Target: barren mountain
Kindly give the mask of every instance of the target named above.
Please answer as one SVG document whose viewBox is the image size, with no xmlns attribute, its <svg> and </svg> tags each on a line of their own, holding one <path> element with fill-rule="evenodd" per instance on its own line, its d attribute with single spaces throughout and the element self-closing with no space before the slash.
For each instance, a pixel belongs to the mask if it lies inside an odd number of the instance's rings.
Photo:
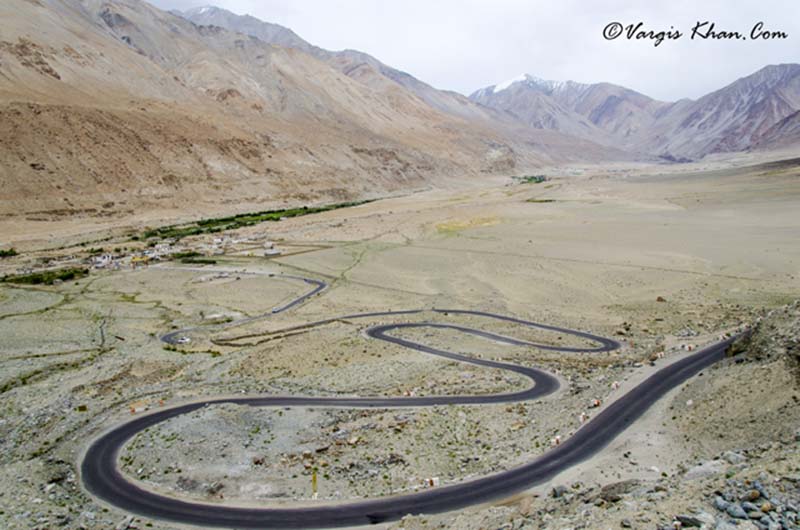
<svg viewBox="0 0 800 530">
<path fill-rule="evenodd" d="M 311 55 L 321 57 L 326 51 L 307 42 L 290 29 L 279 25 L 263 21 L 249 15 L 241 16 L 215 6 L 205 6 L 190 9 L 183 12 L 174 9 L 171 13 L 191 21 L 200 26 L 217 26 L 247 35 L 255 36 L 264 42 L 278 45 L 283 47 L 299 49 Z"/>
<path fill-rule="evenodd" d="M 479 90 L 470 96 L 471 100 L 490 107 L 507 111 L 529 126 L 557 130 L 612 145 L 630 147 L 635 137 L 652 126 L 658 112 L 666 105 L 629 89 L 608 83 L 586 84 L 571 81 L 561 82 L 544 80 L 527 74 L 496 85 Z"/>
<path fill-rule="evenodd" d="M 696 101 L 663 103 L 616 85 L 547 82 L 528 76 L 465 96 L 435 88 L 364 53 L 355 50 L 329 51 L 312 45 L 287 28 L 208 7 L 177 14 L 164 12 L 140 0 L 11 0 L 0 4 L 0 215 L 48 219 L 65 215 L 117 216 L 153 210 L 169 210 L 171 215 L 189 212 L 258 209 L 303 201 L 332 201 L 385 194 L 484 175 L 519 173 L 547 164 L 580 161 L 630 160 L 654 155 L 697 158 L 712 152 L 791 145 L 797 142 L 796 118 L 782 122 L 799 109 L 798 65 L 772 66 Z"/>
<path fill-rule="evenodd" d="M 774 125 L 758 136 L 753 146 L 755 149 L 774 147 L 782 147 L 800 144 L 800 110 L 788 116 Z"/>
<path fill-rule="evenodd" d="M 685 99 L 674 103 L 659 102 L 629 89 L 608 83 L 588 84 L 548 81 L 527 75 L 477 91 L 470 96 L 473 101 L 508 112 L 527 125 L 537 128 L 553 129 L 633 151 L 658 155 L 668 159 L 700 158 L 710 153 L 739 151 L 755 147 L 762 148 L 780 147 L 797 142 L 790 132 L 791 125 L 778 126 L 782 121 L 800 109 L 800 65 L 786 64 L 769 66 L 695 101 Z"/>
<path fill-rule="evenodd" d="M 661 115 L 642 146 L 647 151 L 696 158 L 710 153 L 739 151 L 752 147 L 771 128 L 800 109 L 800 65 L 796 64 L 769 65 L 751 75 L 740 79 L 691 103 L 676 104 Z M 785 140 L 774 135 L 771 140 L 777 145 Z M 767 147 L 767 143 L 761 142 L 761 147 Z"/>
<path fill-rule="evenodd" d="M 449 178 L 466 178 L 517 171 L 568 158 L 601 159 L 623 155 L 564 135 L 504 126 L 490 120 L 470 120 L 437 110 L 400 83 L 391 82 L 368 64 L 349 74 L 300 49 L 275 45 L 216 26 L 198 25 L 138 0 L 14 0 L 0 4 L 2 35 L 0 49 L 0 215 L 26 214 L 46 218 L 61 214 L 117 215 L 155 208 L 192 210 L 195 214 L 203 203 L 209 208 L 239 210 L 300 201 L 331 201 L 411 189 Z M 291 33 L 275 30 L 275 35 L 291 40 Z"/>
<path fill-rule="evenodd" d="M 355 50 L 330 51 L 310 44 L 289 29 L 279 25 L 262 21 L 249 15 L 238 15 L 227 10 L 212 6 L 206 6 L 175 13 L 199 25 L 217 26 L 233 31 L 254 37 L 271 44 L 298 49 L 326 62 L 349 77 L 375 88 L 388 81 L 406 88 L 433 108 L 459 117 L 484 121 L 501 121 L 508 127 L 513 127 L 507 116 L 484 106 L 477 105 L 461 94 L 450 91 L 438 90 L 407 73 L 388 66 L 369 54 Z"/>
<path fill-rule="evenodd" d="M 609 83 L 584 84 L 567 81 L 566 83 L 552 84 L 548 94 L 560 104 L 586 118 L 592 123 L 605 131 L 610 132 L 629 145 L 636 136 L 642 133 L 652 126 L 657 116 L 667 105 L 630 89 Z"/>
<path fill-rule="evenodd" d="M 486 106 L 502 110 L 510 114 L 527 126 L 538 129 L 549 129 L 595 140 L 603 141 L 604 133 L 587 119 L 561 104 L 548 94 L 543 85 L 542 80 L 526 75 L 501 84 L 479 90 L 471 95 L 469 99 Z"/>
</svg>

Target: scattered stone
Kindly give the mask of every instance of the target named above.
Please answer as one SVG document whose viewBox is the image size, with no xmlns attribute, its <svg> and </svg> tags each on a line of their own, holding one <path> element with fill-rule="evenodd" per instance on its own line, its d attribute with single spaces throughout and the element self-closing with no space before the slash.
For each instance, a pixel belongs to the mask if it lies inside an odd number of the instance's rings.
<svg viewBox="0 0 800 530">
<path fill-rule="evenodd" d="M 749 512 L 758 512 L 760 511 L 759 507 L 754 504 L 746 501 L 741 503 L 742 508 L 746 511 Z"/>
<path fill-rule="evenodd" d="M 719 460 L 712 460 L 710 461 L 704 462 L 695 466 L 685 473 L 685 478 L 689 480 L 693 480 L 707 477 L 719 474 L 724 472 L 726 467 L 724 462 Z"/>
<path fill-rule="evenodd" d="M 607 502 L 616 502 L 620 501 L 623 495 L 628 493 L 641 484 L 639 480 L 632 479 L 625 481 L 609 484 L 602 487 L 598 497 Z"/>
<path fill-rule="evenodd" d="M 115 530 L 128 530 L 131 526 L 133 522 L 134 517 L 130 515 L 126 517 L 120 522 L 120 523 L 115 526 Z"/>
<path fill-rule="evenodd" d="M 702 521 L 695 517 L 687 515 L 678 515 L 674 518 L 684 527 L 694 527 L 698 528 L 702 527 Z"/>
<path fill-rule="evenodd" d="M 217 494 L 224 488 L 224 484 L 221 482 L 213 482 L 213 483 L 209 485 L 206 489 L 206 493 L 213 496 Z"/>
<path fill-rule="evenodd" d="M 186 477 L 179 477 L 177 480 L 177 486 L 181 489 L 185 491 L 196 491 L 200 488 L 201 484 L 197 480 Z"/>
<path fill-rule="evenodd" d="M 728 451 L 723 454 L 723 459 L 732 465 L 735 465 L 743 463 L 748 459 L 739 453 L 737 453 L 732 451 Z"/>
<path fill-rule="evenodd" d="M 563 496 L 568 490 L 565 486 L 561 485 L 554 487 L 551 492 L 551 496 L 554 498 L 559 498 Z"/>
<path fill-rule="evenodd" d="M 756 501 L 761 495 L 761 493 L 756 489 L 754 489 L 749 491 L 742 496 L 741 500 L 744 501 L 751 501 L 749 502 Z"/>
<path fill-rule="evenodd" d="M 727 510 L 730 505 L 730 503 L 719 496 L 716 496 L 714 500 L 714 506 L 719 510 L 724 512 L 727 511 Z"/>
<path fill-rule="evenodd" d="M 704 528 L 712 528 L 716 521 L 716 518 L 711 514 L 707 512 L 703 511 L 696 512 L 694 517 L 700 521 L 703 526 L 700 527 Z"/>
<path fill-rule="evenodd" d="M 745 510 L 739 505 L 735 503 L 730 503 L 726 509 L 726 512 L 732 517 L 740 519 L 747 519 L 748 516 Z"/>
</svg>

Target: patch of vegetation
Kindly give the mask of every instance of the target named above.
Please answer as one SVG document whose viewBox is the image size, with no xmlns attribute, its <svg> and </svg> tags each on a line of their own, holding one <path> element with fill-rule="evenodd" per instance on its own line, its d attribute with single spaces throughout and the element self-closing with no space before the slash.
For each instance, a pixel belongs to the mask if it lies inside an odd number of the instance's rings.
<svg viewBox="0 0 800 530">
<path fill-rule="evenodd" d="M 222 353 L 216 350 L 208 350 L 204 351 L 200 350 L 188 350 L 180 349 L 174 345 L 168 344 L 163 346 L 164 351 L 175 352 L 179 353 L 182 355 L 208 354 L 213 358 L 221 357 Z"/>
<path fill-rule="evenodd" d="M 12 248 L 8 249 L 0 249 L 0 258 L 4 258 L 16 256 L 18 255 L 18 253 L 15 248 Z"/>
<path fill-rule="evenodd" d="M 511 178 L 521 184 L 538 184 L 548 181 L 547 177 L 544 175 L 528 175 L 524 176 L 514 176 Z"/>
<path fill-rule="evenodd" d="M 465 220 L 453 220 L 440 223 L 436 225 L 437 231 L 441 234 L 452 235 L 467 229 L 477 228 L 495 225 L 498 223 L 498 218 L 491 216 L 493 217 L 481 217 Z"/>
<path fill-rule="evenodd" d="M 180 252 L 172 254 L 171 257 L 174 259 L 182 260 L 184 259 L 198 257 L 202 255 L 199 252 L 195 251 L 187 251 L 185 252 Z"/>
<path fill-rule="evenodd" d="M 527 199 L 526 202 L 533 203 L 550 203 L 557 202 L 553 199 L 544 199 L 530 198 L 532 199 Z"/>
<path fill-rule="evenodd" d="M 195 264 L 212 265 L 217 263 L 217 261 L 213 259 L 208 258 L 204 258 L 188 257 L 189 258 L 184 258 L 180 260 L 181 263 L 186 264 Z"/>
<path fill-rule="evenodd" d="M 66 269 L 51 270 L 32 273 L 28 274 L 4 276 L 0 278 L 0 282 L 35 285 L 52 285 L 57 281 L 66 281 L 75 280 L 89 275 L 89 270 L 84 268 L 64 268 Z"/>
<path fill-rule="evenodd" d="M 284 218 L 288 218 L 324 212 L 341 208 L 352 207 L 371 202 L 371 200 L 362 200 L 315 207 L 304 206 L 299 208 L 273 210 L 229 216 L 225 217 L 205 219 L 192 223 L 180 225 L 172 225 L 145 231 L 140 237 L 145 239 L 156 238 L 177 240 L 190 236 L 220 232 L 258 224 L 268 221 L 278 221 Z"/>
<path fill-rule="evenodd" d="M 102 254 L 106 251 L 101 247 L 99 248 L 91 248 L 87 250 L 88 253 L 92 255 L 97 255 Z"/>
</svg>

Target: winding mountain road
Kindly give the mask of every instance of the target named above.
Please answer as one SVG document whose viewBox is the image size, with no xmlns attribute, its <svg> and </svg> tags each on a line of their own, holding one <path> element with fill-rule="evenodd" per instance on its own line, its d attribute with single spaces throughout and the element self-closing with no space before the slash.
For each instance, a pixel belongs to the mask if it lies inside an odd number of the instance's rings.
<svg viewBox="0 0 800 530">
<path fill-rule="evenodd" d="M 285 508 L 261 508 L 208 504 L 169 497 L 148 491 L 130 481 L 120 472 L 117 463 L 120 450 L 134 435 L 149 427 L 212 404 L 231 403 L 256 407 L 291 407 L 375 408 L 420 407 L 454 404 L 483 404 L 526 401 L 546 396 L 559 388 L 558 380 L 547 372 L 534 368 L 467 356 L 431 347 L 392 335 L 391 331 L 412 328 L 448 329 L 504 343 L 557 351 L 592 353 L 612 351 L 620 346 L 616 341 L 591 334 L 481 311 L 433 309 L 436 313 L 466 315 L 567 334 L 596 343 L 594 347 L 559 347 L 529 342 L 453 324 L 427 322 L 382 324 L 368 329 L 367 336 L 417 351 L 461 362 L 514 372 L 530 379 L 534 385 L 519 392 L 488 395 L 411 397 L 404 398 L 271 396 L 211 399 L 159 410 L 124 423 L 109 430 L 91 443 L 81 463 L 81 478 L 87 490 L 95 496 L 121 509 L 144 516 L 192 525 L 249 529 L 262 528 L 312 528 L 353 526 L 399 519 L 408 514 L 444 512 L 506 497 L 547 481 L 557 474 L 594 455 L 628 427 L 663 395 L 708 366 L 722 359 L 732 339 L 720 342 L 661 369 L 605 409 L 564 442 L 527 464 L 478 479 L 410 494 L 352 502 Z M 416 315 L 427 310 L 411 310 L 354 314 L 313 323 L 323 324 L 338 320 L 365 319 Z M 282 307 L 294 307 L 325 287 L 321 281 L 302 279 L 317 286 L 314 291 Z M 162 336 L 167 343 L 188 329 Z"/>
<path fill-rule="evenodd" d="M 180 337 L 200 329 L 205 331 L 240 325 L 265 318 L 275 314 L 281 313 L 301 304 L 327 287 L 326 283 L 320 280 L 292 275 L 283 274 L 233 271 L 222 269 L 211 269 L 182 267 L 157 267 L 158 269 L 169 270 L 191 271 L 209 273 L 242 274 L 265 276 L 271 278 L 280 278 L 300 281 L 314 286 L 312 289 L 282 305 L 272 308 L 269 312 L 230 322 L 181 329 L 169 332 L 161 337 L 161 341 L 170 344 L 178 344 Z"/>
</svg>

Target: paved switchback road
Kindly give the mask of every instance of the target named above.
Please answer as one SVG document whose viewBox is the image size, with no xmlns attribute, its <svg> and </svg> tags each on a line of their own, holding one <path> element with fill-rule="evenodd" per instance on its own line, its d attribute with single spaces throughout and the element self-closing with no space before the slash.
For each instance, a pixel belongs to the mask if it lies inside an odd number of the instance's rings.
<svg viewBox="0 0 800 530">
<path fill-rule="evenodd" d="M 391 335 L 393 330 L 415 328 L 448 329 L 508 344 L 558 351 L 593 353 L 612 351 L 620 346 L 616 341 L 591 334 L 481 311 L 434 309 L 435 313 L 466 315 L 567 334 L 594 342 L 594 347 L 559 347 L 529 342 L 453 324 L 429 322 L 384 324 L 368 328 L 367 336 L 420 352 L 466 363 L 514 372 L 530 379 L 533 385 L 519 392 L 488 395 L 409 397 L 404 398 L 269 396 L 212 399 L 159 410 L 113 427 L 91 443 L 80 466 L 82 482 L 91 494 L 123 510 L 144 516 L 192 525 L 234 528 L 314 528 L 352 526 L 396 520 L 408 514 L 444 512 L 507 497 L 549 480 L 559 473 L 594 455 L 628 427 L 662 396 L 708 366 L 723 358 L 732 338 L 713 345 L 663 368 L 610 405 L 560 445 L 525 465 L 478 479 L 410 494 L 360 501 L 287 508 L 258 508 L 211 504 L 182 500 L 153 493 L 128 480 L 119 470 L 117 463 L 120 449 L 138 432 L 172 418 L 212 404 L 231 403 L 256 407 L 292 407 L 375 408 L 420 407 L 453 404 L 475 405 L 533 400 L 548 395 L 559 388 L 558 379 L 543 370 L 464 355 L 436 348 Z M 312 323 L 317 326 L 335 321 L 417 315 L 426 310 L 367 313 L 343 316 Z M 324 283 L 295 277 L 317 286 L 312 292 L 302 296 L 300 302 L 290 302 L 285 308 L 293 307 L 324 288 Z M 175 341 L 176 331 L 161 338 L 167 342 Z"/>
</svg>

